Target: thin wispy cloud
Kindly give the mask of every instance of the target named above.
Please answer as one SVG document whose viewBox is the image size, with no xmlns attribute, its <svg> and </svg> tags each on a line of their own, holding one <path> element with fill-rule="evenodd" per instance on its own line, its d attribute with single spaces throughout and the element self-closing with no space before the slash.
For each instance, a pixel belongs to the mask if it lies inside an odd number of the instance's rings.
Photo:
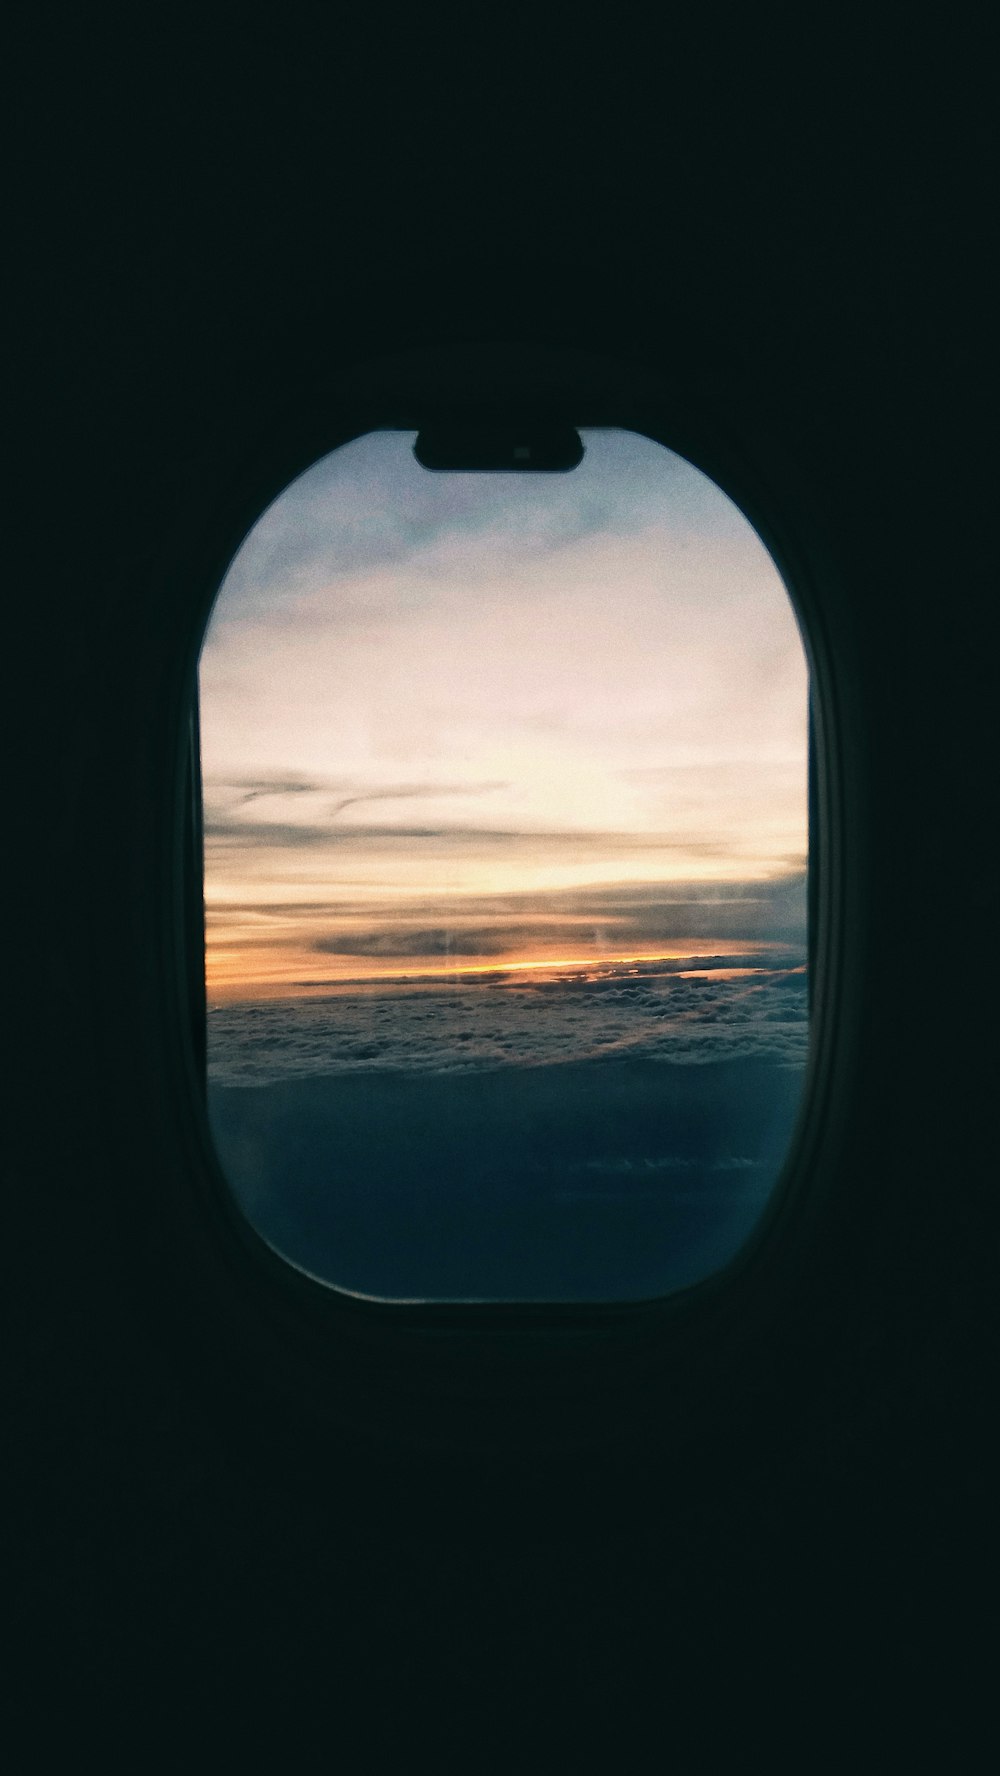
<svg viewBox="0 0 1000 1776">
<path fill-rule="evenodd" d="M 237 806 L 245 806 L 262 799 L 278 797 L 283 798 L 314 794 L 315 790 L 314 785 L 307 780 L 298 781 L 285 779 L 276 781 L 272 784 L 256 784 L 238 791 L 235 800 Z M 214 802 L 218 793 L 206 785 L 206 801 Z"/>
<path fill-rule="evenodd" d="M 754 928 L 773 936 L 800 935 L 805 932 L 806 876 L 801 868 L 782 877 L 764 881 L 712 883 L 680 882 L 599 883 L 576 889 L 555 889 L 505 894 L 474 894 L 452 897 L 450 918 L 472 924 L 485 921 L 540 930 L 614 924 L 640 933 L 668 927 L 700 936 L 715 932 L 741 935 Z M 208 905 L 214 921 L 250 919 L 347 921 L 351 929 L 371 916 L 371 896 L 345 893 L 323 898 L 290 899 L 271 896 L 212 898 Z M 411 895 L 394 901 L 394 918 L 400 926 L 429 926 L 442 913 L 439 899 Z"/>
<path fill-rule="evenodd" d="M 729 854 L 724 840 L 697 836 L 680 838 L 668 833 L 531 828 L 521 829 L 450 825 L 424 826 L 352 822 L 311 825 L 217 817 L 206 820 L 204 830 L 207 847 L 259 851 L 275 847 L 308 850 L 327 845 L 337 848 L 350 845 L 362 848 L 403 842 L 416 846 L 428 841 L 449 849 L 474 849 L 486 851 L 494 847 L 586 853 L 599 856 L 615 852 L 696 852 L 708 858 Z M 356 799 L 378 801 L 379 796 Z"/>
<path fill-rule="evenodd" d="M 392 785 L 349 795 L 332 804 L 330 811 L 335 818 L 346 809 L 375 802 L 396 802 L 409 800 L 483 796 L 508 789 L 508 784 L 501 779 L 487 782 L 469 783 L 427 783 Z"/>
<path fill-rule="evenodd" d="M 512 943 L 531 939 L 532 927 L 522 927 L 464 929 L 453 933 L 449 928 L 412 929 L 402 925 L 388 929 L 357 933 L 343 932 L 337 935 L 316 940 L 312 947 L 319 954 L 389 958 L 431 957 L 442 958 L 458 953 L 464 956 L 498 956 L 508 953 Z"/>
<path fill-rule="evenodd" d="M 272 777 L 244 778 L 208 778 L 204 784 L 204 802 L 215 822 L 225 822 L 228 810 L 239 809 L 261 800 L 310 796 L 321 802 L 332 818 L 351 807 L 374 802 L 393 802 L 455 798 L 476 798 L 505 790 L 508 786 L 504 780 L 476 781 L 425 781 L 387 784 L 376 786 L 359 784 L 357 780 L 350 780 L 298 775 L 276 775 Z M 328 800 L 332 792 L 337 792 L 332 800 Z"/>
</svg>

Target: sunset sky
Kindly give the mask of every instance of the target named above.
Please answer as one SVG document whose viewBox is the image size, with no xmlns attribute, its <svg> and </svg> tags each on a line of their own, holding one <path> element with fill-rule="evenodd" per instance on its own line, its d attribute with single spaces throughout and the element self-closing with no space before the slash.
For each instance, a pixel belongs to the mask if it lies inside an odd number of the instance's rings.
<svg viewBox="0 0 1000 1776">
<path fill-rule="evenodd" d="M 415 462 L 412 432 L 375 432 L 329 455 L 291 485 L 258 521 L 229 568 L 209 625 L 200 668 L 208 983 L 212 1000 L 317 993 L 345 981 L 549 963 L 721 954 L 752 961 L 802 947 L 806 849 L 807 669 L 791 605 L 770 558 L 747 521 L 709 479 L 663 447 L 627 431 L 584 431 L 585 460 L 570 474 L 435 474 Z"/>
</svg>

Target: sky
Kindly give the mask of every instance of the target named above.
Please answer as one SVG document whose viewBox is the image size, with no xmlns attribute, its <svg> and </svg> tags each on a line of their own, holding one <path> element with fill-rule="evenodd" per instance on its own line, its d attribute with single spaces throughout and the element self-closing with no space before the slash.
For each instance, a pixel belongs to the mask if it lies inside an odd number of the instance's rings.
<svg viewBox="0 0 1000 1776">
<path fill-rule="evenodd" d="M 201 653 L 200 708 L 205 820 L 206 967 L 210 1001 L 303 996 L 392 977 L 429 979 L 653 957 L 785 958 L 803 950 L 807 837 L 807 667 L 793 610 L 777 570 L 749 522 L 706 476 L 663 446 L 624 430 L 585 430 L 583 463 L 570 473 L 433 473 L 415 462 L 412 432 L 374 432 L 326 456 L 279 495 L 247 536 L 222 582 Z"/>
</svg>

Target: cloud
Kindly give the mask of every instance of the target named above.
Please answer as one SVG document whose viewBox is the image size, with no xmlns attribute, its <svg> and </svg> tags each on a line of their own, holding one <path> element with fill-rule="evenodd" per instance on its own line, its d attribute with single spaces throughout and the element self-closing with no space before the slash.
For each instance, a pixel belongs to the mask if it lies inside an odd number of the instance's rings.
<svg viewBox="0 0 1000 1776">
<path fill-rule="evenodd" d="M 361 848 L 401 842 L 447 841 L 459 846 L 511 843 L 533 836 L 512 831 L 440 826 L 421 826 L 369 823 L 333 824 L 251 821 L 217 814 L 204 822 L 205 843 L 214 848 L 236 848 L 243 850 L 282 848 L 300 848 L 303 852 L 326 846 L 343 847 L 353 844 Z"/>
<path fill-rule="evenodd" d="M 729 855 L 730 847 L 721 841 L 662 833 L 620 830 L 501 828 L 441 824 L 422 826 L 382 823 L 349 823 L 327 824 L 248 820 L 216 809 L 204 821 L 205 842 L 213 846 L 233 846 L 244 849 L 300 846 L 305 852 L 323 844 L 338 846 L 352 843 L 361 848 L 400 841 L 437 841 L 449 847 L 487 849 L 497 846 L 577 854 L 583 849 L 598 857 L 603 853 L 676 852 L 709 858 Z M 357 802 L 397 798 L 377 795 L 350 797 L 337 808 Z"/>
<path fill-rule="evenodd" d="M 601 950 L 620 954 L 649 952 L 662 944 L 699 940 L 782 943 L 804 958 L 806 935 L 806 877 L 802 871 L 784 880 L 710 885 L 637 883 L 490 895 L 455 895 L 444 912 L 441 901 L 425 897 L 400 898 L 394 905 L 391 925 L 381 907 L 376 913 L 371 898 L 355 893 L 336 898 L 293 900 L 228 896 L 208 904 L 209 924 L 216 930 L 272 922 L 319 953 L 396 956 L 459 954 L 470 956 L 525 953 L 542 944 L 569 957 Z M 226 827 L 223 844 L 239 844 L 243 826 Z M 715 966 L 738 966 L 747 959 L 736 951 Z M 316 845 L 325 844 L 329 835 L 326 827 L 316 829 Z M 297 846 L 302 828 L 293 827 L 288 842 Z"/>
<path fill-rule="evenodd" d="M 801 869 L 774 879 L 751 878 L 719 882 L 649 880 L 624 882 L 608 881 L 577 887 L 478 897 L 481 905 L 493 911 L 522 909 L 534 906 L 588 916 L 598 912 L 643 915 L 659 908 L 712 907 L 719 916 L 725 907 L 770 906 L 805 894 L 806 871 Z"/>
<path fill-rule="evenodd" d="M 229 621 L 270 617 L 329 586 L 402 564 L 433 576 L 470 555 L 502 561 L 567 547 L 590 535 L 630 536 L 655 525 L 704 539 L 746 535 L 748 526 L 734 505 L 705 475 L 667 449 L 632 433 L 610 429 L 584 431 L 585 457 L 580 467 L 567 476 L 438 474 L 423 469 L 412 456 L 415 433 L 373 432 L 321 458 L 278 496 L 249 533 L 227 572 L 220 615 Z"/>
<path fill-rule="evenodd" d="M 248 821 L 218 815 L 205 820 L 203 829 L 206 848 L 214 851 L 222 849 L 275 848 L 292 848 L 307 850 L 329 842 L 331 837 L 329 826 L 307 826 L 299 823 Z"/>
<path fill-rule="evenodd" d="M 213 818 L 227 818 L 224 810 L 244 806 L 256 800 L 274 797 L 321 795 L 356 788 L 353 780 L 320 777 L 294 772 L 258 773 L 242 776 L 204 775 L 203 780 L 203 795 L 206 807 L 212 810 Z"/>
<path fill-rule="evenodd" d="M 711 1015 L 710 994 L 724 992 L 733 1017 L 748 1015 L 748 996 L 770 975 L 766 962 L 742 952 L 720 954 L 698 954 L 653 959 L 639 964 L 636 976 L 622 974 L 622 964 L 608 963 L 608 972 L 595 976 L 589 972 L 593 964 L 581 964 L 580 974 L 564 973 L 557 978 L 541 978 L 525 983 L 507 973 L 498 973 L 496 982 L 506 988 L 549 998 L 581 997 L 642 998 L 658 997 L 662 988 L 669 988 L 671 1011 L 696 1010 L 700 1018 Z M 733 981 L 728 978 L 726 970 L 761 970 Z"/>
<path fill-rule="evenodd" d="M 466 797 L 475 798 L 507 789 L 509 785 L 504 779 L 403 782 L 370 785 L 355 778 L 329 778 L 296 773 L 256 774 L 244 777 L 207 777 L 204 782 L 204 797 L 217 824 L 232 817 L 227 811 L 261 799 L 309 795 L 324 799 L 332 793 L 338 797 L 328 808 L 334 817 L 346 808 L 371 802 Z"/>
<path fill-rule="evenodd" d="M 638 978 L 621 968 L 596 981 L 582 973 L 531 982 L 495 973 L 441 983 L 440 978 L 387 984 L 383 992 L 340 993 L 295 1002 L 223 1009 L 210 1020 L 214 1065 L 224 1061 L 227 1043 L 238 1066 L 279 1076 L 289 1071 L 328 1072 L 386 1067 L 432 1073 L 555 1065 L 571 1061 L 675 1062 L 687 1065 L 754 1060 L 800 1072 L 807 1054 L 808 1021 L 805 997 L 798 993 L 777 1023 L 770 1014 L 777 1000 L 767 985 L 787 977 L 767 973 L 691 980 L 670 972 L 678 963 L 643 968 Z M 756 1093 L 761 1081 L 748 1078 L 739 1089 Z M 323 980 L 297 982 L 322 994 Z M 721 955 L 709 960 L 721 964 L 731 959 Z"/>
<path fill-rule="evenodd" d="M 368 790 L 360 789 L 333 804 L 329 812 L 335 817 L 349 807 L 376 802 L 426 798 L 478 796 L 508 789 L 510 784 L 503 780 L 407 784 L 395 784 Z"/>
<path fill-rule="evenodd" d="M 263 797 L 315 794 L 318 787 L 314 779 L 303 778 L 297 779 L 276 779 L 270 782 L 247 780 L 244 785 L 237 784 L 233 787 L 245 789 L 239 799 L 241 806 Z"/>
<path fill-rule="evenodd" d="M 359 933 L 343 933 L 316 941 L 312 947 L 317 953 L 376 958 L 426 957 L 439 959 L 450 956 L 498 956 L 509 952 L 512 941 L 517 942 L 520 937 L 503 928 L 451 931 L 443 928 L 419 930 L 396 927 Z"/>
</svg>

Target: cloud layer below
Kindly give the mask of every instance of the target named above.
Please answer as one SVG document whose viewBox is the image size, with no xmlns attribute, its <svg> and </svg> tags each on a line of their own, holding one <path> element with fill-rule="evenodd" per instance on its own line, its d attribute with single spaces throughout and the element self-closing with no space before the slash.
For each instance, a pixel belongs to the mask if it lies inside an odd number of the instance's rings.
<svg viewBox="0 0 1000 1776">
<path fill-rule="evenodd" d="M 447 985 L 432 981 L 249 1005 L 217 1005 L 209 1017 L 209 1074 L 217 1084 L 255 1085 L 316 1073 L 382 1070 L 448 1073 L 612 1058 L 690 1063 L 755 1057 L 798 1069 L 805 1065 L 808 1033 L 806 977 L 803 963 L 754 969 L 734 968 L 743 958 L 719 956 L 635 967 L 626 965 L 563 972 L 546 978 L 491 973 L 473 984 L 458 977 Z"/>
</svg>

